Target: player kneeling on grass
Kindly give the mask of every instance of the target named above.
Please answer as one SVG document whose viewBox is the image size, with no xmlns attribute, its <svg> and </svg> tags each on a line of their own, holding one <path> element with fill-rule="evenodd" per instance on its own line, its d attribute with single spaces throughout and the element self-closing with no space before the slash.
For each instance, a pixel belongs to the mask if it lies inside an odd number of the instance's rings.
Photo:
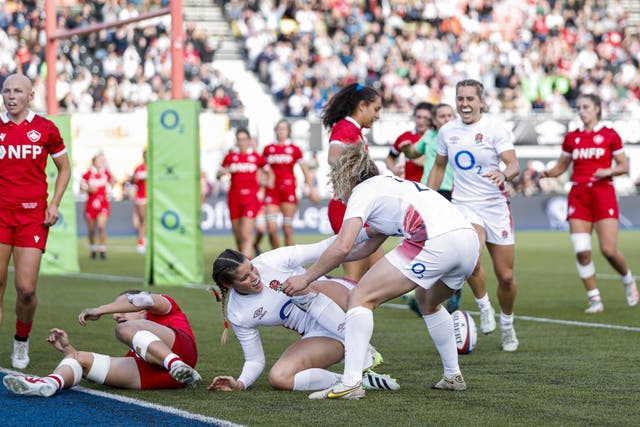
<svg viewBox="0 0 640 427">
<path fill-rule="evenodd" d="M 49 397 L 61 389 L 76 386 L 83 377 L 93 382 L 126 389 L 172 389 L 195 385 L 202 377 L 193 369 L 197 360 L 197 351 L 195 339 L 187 318 L 175 301 L 166 295 L 153 294 L 132 289 L 121 294 L 111 303 L 95 308 L 83 309 L 78 318 L 81 325 L 86 326 L 88 320 L 97 320 L 105 314 L 113 314 L 113 319 L 117 322 L 115 333 L 118 340 L 130 347 L 130 351 L 123 357 L 115 357 L 78 350 L 71 346 L 66 332 L 54 327 L 46 340 L 64 355 L 63 359 L 51 374 L 45 377 L 29 376 L 17 374 L 4 376 L 3 381 L 6 388 L 17 394 Z"/>
<path fill-rule="evenodd" d="M 327 369 L 344 358 L 344 327 L 347 296 L 354 283 L 344 278 L 324 277 L 312 284 L 304 295 L 290 297 L 279 291 L 280 284 L 293 274 L 299 274 L 305 271 L 302 266 L 317 259 L 336 237 L 331 238 L 314 244 L 287 246 L 266 252 L 251 260 L 238 251 L 228 249 L 222 252 L 214 262 L 212 277 L 221 290 L 222 314 L 225 327 L 230 323 L 242 347 L 245 359 L 242 371 L 237 379 L 228 375 L 216 376 L 209 387 L 210 391 L 241 391 L 250 387 L 264 370 L 266 360 L 259 328 L 264 327 L 281 326 L 299 333 L 301 338 L 286 349 L 271 368 L 267 379 L 271 386 L 279 390 L 309 391 L 325 389 L 341 379 L 341 375 Z M 388 375 L 375 373 L 372 369 L 382 362 L 382 357 L 372 346 L 368 345 L 360 378 L 364 386 L 373 390 L 394 391 L 400 388 L 397 382 Z M 366 240 L 366 231 L 362 230 L 359 236 Z M 227 332 L 226 327 L 221 341 L 226 342 Z"/>
</svg>

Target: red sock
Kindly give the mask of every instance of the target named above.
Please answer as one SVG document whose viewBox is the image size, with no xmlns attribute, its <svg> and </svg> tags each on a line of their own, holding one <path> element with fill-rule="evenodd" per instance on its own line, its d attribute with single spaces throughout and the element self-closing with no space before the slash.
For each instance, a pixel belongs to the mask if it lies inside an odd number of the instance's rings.
<svg viewBox="0 0 640 427">
<path fill-rule="evenodd" d="M 16 337 L 21 340 L 26 341 L 28 338 L 32 328 L 33 322 L 23 322 L 19 320 L 16 320 Z"/>
</svg>

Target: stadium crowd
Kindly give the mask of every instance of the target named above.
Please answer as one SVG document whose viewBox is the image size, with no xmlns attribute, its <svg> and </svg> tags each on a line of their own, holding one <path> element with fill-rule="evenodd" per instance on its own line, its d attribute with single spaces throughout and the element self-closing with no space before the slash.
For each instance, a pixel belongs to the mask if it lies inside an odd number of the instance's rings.
<svg viewBox="0 0 640 427">
<path fill-rule="evenodd" d="M 373 86 L 382 91 L 384 111 L 410 112 L 419 101 L 452 103 L 455 83 L 464 78 L 479 79 L 487 90 L 490 111 L 510 111 L 524 114 L 533 110 L 556 112 L 573 108 L 578 94 L 599 91 L 605 103 L 605 112 L 625 110 L 640 113 L 640 75 L 638 69 L 640 42 L 637 26 L 627 25 L 627 14 L 619 1 L 553 0 L 436 0 L 414 1 L 373 0 L 368 1 L 328 0 L 225 0 L 225 11 L 244 43 L 249 63 L 265 82 L 288 115 L 297 116 L 318 113 L 330 95 L 346 84 L 356 81 Z"/>
<path fill-rule="evenodd" d="M 170 26 L 169 15 L 142 21 L 129 26 L 103 30 L 60 40 L 56 68 L 57 80 L 56 89 L 60 112 L 124 112 L 145 107 L 146 102 L 169 99 L 171 95 Z M 0 4 L 0 84 L 9 73 L 22 72 L 33 80 L 37 96 L 31 106 L 36 111 L 46 111 L 46 64 L 44 60 L 45 24 L 44 1 L 26 1 L 2 0 Z M 184 97 L 200 100 L 202 107 L 224 112 L 242 106 L 229 81 L 211 67 L 216 43 L 207 33 L 192 22 L 186 22 L 184 52 L 185 74 Z M 135 17 L 142 13 L 167 6 L 168 0 L 66 0 L 58 4 L 57 29 L 68 30 Z"/>
</svg>

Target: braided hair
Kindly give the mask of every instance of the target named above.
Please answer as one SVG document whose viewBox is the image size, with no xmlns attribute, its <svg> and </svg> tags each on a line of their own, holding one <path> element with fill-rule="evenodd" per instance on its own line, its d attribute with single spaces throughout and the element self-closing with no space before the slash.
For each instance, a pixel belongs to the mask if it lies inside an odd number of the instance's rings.
<svg viewBox="0 0 640 427">
<path fill-rule="evenodd" d="M 216 297 L 217 301 L 222 303 L 221 308 L 224 330 L 221 339 L 221 344 L 225 344 L 227 340 L 229 325 L 227 317 L 227 308 L 229 288 L 228 284 L 235 280 L 235 272 L 237 268 L 245 262 L 248 258 L 242 253 L 232 249 L 226 249 L 217 257 L 213 263 L 212 272 L 212 278 L 220 290 L 220 295 L 212 287 L 210 289 Z"/>
<path fill-rule="evenodd" d="M 321 117 L 324 127 L 330 129 L 337 122 L 345 117 L 353 114 L 356 110 L 360 102 L 364 101 L 368 105 L 374 102 L 381 97 L 376 89 L 357 83 L 353 83 L 343 88 L 329 99 L 323 110 Z"/>
</svg>

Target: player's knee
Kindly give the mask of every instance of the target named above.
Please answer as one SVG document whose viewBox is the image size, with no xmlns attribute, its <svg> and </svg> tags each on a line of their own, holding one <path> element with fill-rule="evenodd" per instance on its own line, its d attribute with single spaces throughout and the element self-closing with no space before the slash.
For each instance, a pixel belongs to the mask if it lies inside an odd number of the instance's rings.
<svg viewBox="0 0 640 427">
<path fill-rule="evenodd" d="M 270 371 L 268 377 L 269 384 L 275 389 L 280 390 L 293 390 L 293 374 L 289 370 L 278 365 L 275 365 Z"/>
<path fill-rule="evenodd" d="M 24 305 L 29 305 L 36 302 L 36 293 L 35 286 L 20 286 L 20 285 L 16 287 L 17 299 Z"/>
<path fill-rule="evenodd" d="M 618 252 L 616 246 L 612 245 L 601 245 L 600 249 L 603 256 L 609 260 L 615 259 L 615 256 L 616 258 Z"/>
<path fill-rule="evenodd" d="M 118 323 L 115 328 L 115 335 L 118 340 L 128 345 L 130 344 L 134 336 L 137 331 L 137 329 L 133 327 L 127 322 Z"/>
<path fill-rule="evenodd" d="M 591 261 L 591 253 L 590 251 L 588 252 L 580 252 L 576 254 L 576 257 L 578 264 L 585 265 L 589 264 Z"/>
<path fill-rule="evenodd" d="M 507 287 L 515 286 L 515 279 L 514 270 L 512 269 L 507 269 L 507 270 L 497 273 L 497 275 L 498 283 L 503 286 L 509 286 Z"/>
</svg>

